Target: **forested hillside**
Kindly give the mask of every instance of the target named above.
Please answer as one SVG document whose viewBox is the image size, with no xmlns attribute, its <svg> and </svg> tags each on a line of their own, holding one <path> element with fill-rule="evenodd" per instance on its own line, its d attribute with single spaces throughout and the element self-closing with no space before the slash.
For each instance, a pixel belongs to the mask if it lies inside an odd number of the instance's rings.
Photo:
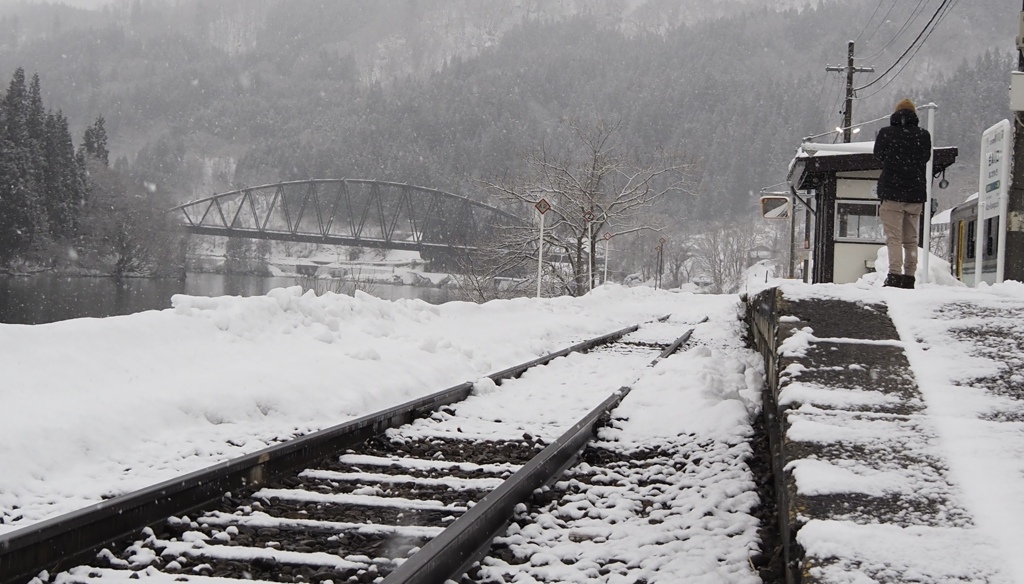
<svg viewBox="0 0 1024 584">
<path fill-rule="evenodd" d="M 527 1 L 506 3 L 344 0 L 184 0 L 172 3 L 131 0 L 97 12 L 52 5 L 0 4 L 0 73 L 21 67 L 41 77 L 46 103 L 66 115 L 75 135 L 100 115 L 105 118 L 113 167 L 144 182 L 170 203 L 238 185 L 327 176 L 386 179 L 481 196 L 475 182 L 514 173 L 523 153 L 557 137 L 560 118 L 619 122 L 620 141 L 636 151 L 681 150 L 703 162 L 698 210 L 692 198 L 669 200 L 664 212 L 690 220 L 752 211 L 755 192 L 784 179 L 788 162 L 803 136 L 820 133 L 840 123 L 839 79 L 824 66 L 845 64 L 847 40 L 858 39 L 859 53 L 880 72 L 896 59 L 924 20 L 900 33 L 909 15 L 879 15 L 875 0 L 836 0 L 825 2 L 639 2 Z M 962 146 L 962 163 L 950 178 L 955 189 L 969 189 L 980 131 L 1008 114 L 1005 93 L 1018 6 L 1009 0 L 981 0 L 959 4 L 898 79 L 855 103 L 855 122 L 886 115 L 898 92 L 940 103 L 938 143 Z"/>
<path fill-rule="evenodd" d="M 28 80 L 23 69 L 17 68 L 0 99 L 0 274 L 11 268 L 19 272 L 59 270 L 69 273 L 110 274 L 118 277 L 141 273 L 158 274 L 179 273 L 182 265 L 179 244 L 184 242 L 169 225 L 165 204 L 108 167 L 109 157 L 104 120 L 100 117 L 84 131 L 80 145 L 76 150 L 65 114 L 45 107 L 40 76 L 34 75 Z"/>
</svg>

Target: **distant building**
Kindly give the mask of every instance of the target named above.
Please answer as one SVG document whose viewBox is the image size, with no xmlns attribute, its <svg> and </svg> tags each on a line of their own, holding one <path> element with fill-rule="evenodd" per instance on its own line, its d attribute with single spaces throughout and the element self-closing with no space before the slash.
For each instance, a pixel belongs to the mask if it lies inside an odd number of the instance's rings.
<svg viewBox="0 0 1024 584">
<path fill-rule="evenodd" d="M 748 250 L 747 268 L 762 260 L 774 258 L 776 254 L 774 250 L 764 245 L 758 245 Z"/>
</svg>

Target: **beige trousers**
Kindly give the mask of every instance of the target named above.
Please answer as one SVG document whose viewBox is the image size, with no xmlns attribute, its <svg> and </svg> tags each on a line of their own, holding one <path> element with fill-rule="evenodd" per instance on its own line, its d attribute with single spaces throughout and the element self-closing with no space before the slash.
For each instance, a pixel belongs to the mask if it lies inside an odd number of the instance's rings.
<svg viewBox="0 0 1024 584">
<path fill-rule="evenodd" d="M 884 200 L 880 204 L 879 214 L 886 238 L 886 243 L 889 259 L 889 273 L 899 275 L 903 274 L 913 276 L 917 268 L 918 250 L 918 230 L 921 213 L 923 212 L 923 203 L 906 203 Z"/>
</svg>

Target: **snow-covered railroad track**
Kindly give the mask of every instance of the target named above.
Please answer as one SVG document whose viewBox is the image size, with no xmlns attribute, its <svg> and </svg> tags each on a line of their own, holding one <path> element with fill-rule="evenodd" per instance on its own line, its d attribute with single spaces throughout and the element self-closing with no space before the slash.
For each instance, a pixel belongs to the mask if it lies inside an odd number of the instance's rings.
<svg viewBox="0 0 1024 584">
<path fill-rule="evenodd" d="M 679 334 L 679 325 L 653 323 L 612 343 L 537 364 L 477 381 L 469 398 L 442 406 L 430 415 L 376 435 L 301 472 L 245 489 L 233 489 L 215 505 L 159 522 L 118 545 L 110 545 L 88 564 L 39 579 L 57 582 L 111 582 L 142 579 L 154 582 L 223 582 L 230 578 L 283 582 L 442 582 L 438 574 L 463 571 L 504 527 L 515 506 L 573 462 L 605 412 L 619 402 L 647 365 L 679 346 L 667 334 Z M 496 386 L 495 378 L 519 376 Z M 468 539 L 469 547 L 457 544 Z"/>
</svg>

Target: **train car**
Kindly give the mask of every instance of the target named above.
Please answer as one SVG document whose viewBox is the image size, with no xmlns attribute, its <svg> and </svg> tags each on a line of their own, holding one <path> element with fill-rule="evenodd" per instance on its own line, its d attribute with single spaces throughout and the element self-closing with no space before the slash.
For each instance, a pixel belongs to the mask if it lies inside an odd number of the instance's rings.
<svg viewBox="0 0 1024 584">
<path fill-rule="evenodd" d="M 977 262 L 977 220 L 978 194 L 976 193 L 951 210 L 948 231 L 950 271 L 953 276 L 969 285 L 975 285 L 975 273 Z M 996 281 L 998 241 L 1001 231 L 998 216 L 986 220 L 981 262 L 982 266 L 982 281 L 992 284 Z"/>
</svg>

